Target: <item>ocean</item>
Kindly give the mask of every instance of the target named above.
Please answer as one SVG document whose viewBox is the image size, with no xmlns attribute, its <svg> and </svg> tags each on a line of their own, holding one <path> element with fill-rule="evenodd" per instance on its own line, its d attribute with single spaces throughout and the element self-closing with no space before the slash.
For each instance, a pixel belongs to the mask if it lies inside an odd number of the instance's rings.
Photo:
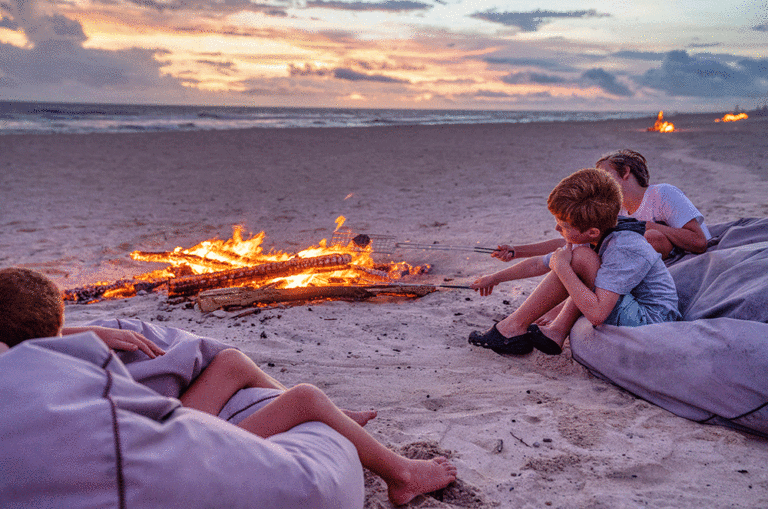
<svg viewBox="0 0 768 509">
<path fill-rule="evenodd" d="M 445 110 L 362 109 L 195 106 L 88 104 L 26 102 L 2 102 L 0 106 L 0 134 L 102 133 L 219 130 L 254 128 L 341 127 L 365 127 L 387 125 L 419 125 L 591 121 L 611 119 L 655 118 L 656 112 L 573 112 L 537 111 Z"/>
</svg>

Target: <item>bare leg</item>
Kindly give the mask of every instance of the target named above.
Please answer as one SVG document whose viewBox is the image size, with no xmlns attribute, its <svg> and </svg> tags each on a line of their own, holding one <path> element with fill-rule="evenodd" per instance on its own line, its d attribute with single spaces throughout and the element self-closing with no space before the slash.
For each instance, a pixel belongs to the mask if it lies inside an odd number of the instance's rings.
<svg viewBox="0 0 768 509">
<path fill-rule="evenodd" d="M 565 302 L 557 316 L 550 324 L 541 327 L 542 333 L 562 347 L 563 344 L 575 322 L 580 317 L 582 313 L 570 297 Z M 593 289 L 596 275 L 600 265 L 600 258 L 591 250 L 578 250 L 574 252 L 574 257 L 571 264 L 574 270 L 579 277 L 588 287 Z"/>
<path fill-rule="evenodd" d="M 361 426 L 365 426 L 368 422 L 377 416 L 377 412 L 375 410 L 361 411 L 353 411 L 344 409 L 340 409 L 344 414 L 349 417 Z"/>
<path fill-rule="evenodd" d="M 290 389 L 267 405 L 242 421 L 239 426 L 259 436 L 266 437 L 289 430 L 299 424 L 311 421 L 323 422 L 350 440 L 356 448 L 363 466 L 380 476 L 387 482 L 390 500 L 397 505 L 405 504 L 420 494 L 427 493 L 445 487 L 456 478 L 456 468 L 446 458 L 437 458 L 430 460 L 412 460 L 399 455 L 385 447 L 364 430 L 357 422 L 338 409 L 322 391 L 312 385 L 300 384 Z"/>
<path fill-rule="evenodd" d="M 518 309 L 505 319 L 495 325 L 501 334 L 507 337 L 511 337 L 525 333 L 529 325 L 544 315 L 557 307 L 568 298 L 568 292 L 554 271 L 550 271 L 533 292 Z M 574 249 L 571 265 L 578 276 L 589 288 L 593 288 L 597 271 L 600 265 L 600 258 L 594 251 L 586 247 Z M 560 331 L 567 325 L 565 336 L 559 341 L 560 346 L 578 317 L 581 313 L 569 298 L 551 325 L 541 329 Z M 551 337 L 545 333 L 551 339 L 558 341 L 555 337 Z M 570 326 L 566 323 L 571 320 Z"/>
<path fill-rule="evenodd" d="M 214 415 L 218 414 L 230 398 L 241 389 L 253 387 L 270 388 L 285 390 L 283 385 L 259 368 L 253 361 L 237 349 L 226 349 L 219 353 L 195 380 L 180 398 L 183 405 Z"/>
<path fill-rule="evenodd" d="M 541 326 L 540 329 L 545 336 L 554 341 L 561 347 L 568 336 L 573 325 L 582 313 L 574 303 L 570 297 L 565 302 L 560 312 L 552 322 L 545 326 Z"/>
<path fill-rule="evenodd" d="M 565 303 L 564 301 L 537 319 L 534 323 L 540 326 L 549 325 L 555 319 L 562 309 Z"/>
<path fill-rule="evenodd" d="M 524 334 L 530 324 L 559 304 L 568 297 L 568 293 L 555 272 L 550 271 L 526 300 L 510 315 L 496 324 L 497 329 L 504 337 L 511 337 Z"/>
</svg>

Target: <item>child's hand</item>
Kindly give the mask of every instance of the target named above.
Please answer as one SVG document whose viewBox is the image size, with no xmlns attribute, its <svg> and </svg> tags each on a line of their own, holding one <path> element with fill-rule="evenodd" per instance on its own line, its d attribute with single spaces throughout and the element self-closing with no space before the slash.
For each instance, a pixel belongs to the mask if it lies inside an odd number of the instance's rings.
<svg viewBox="0 0 768 509">
<path fill-rule="evenodd" d="M 555 273 L 560 274 L 563 268 L 571 266 L 572 254 L 572 243 L 568 243 L 563 247 L 559 248 L 554 251 L 550 259 L 549 266 Z"/>
<path fill-rule="evenodd" d="M 9 350 L 9 348 L 6 343 L 0 342 L 0 353 L 2 353 L 8 350 Z"/>
<path fill-rule="evenodd" d="M 133 351 L 140 350 L 146 354 L 149 358 L 154 358 L 166 352 L 138 332 L 127 330 L 112 329 L 104 328 L 104 332 L 94 331 L 107 345 L 114 350 L 118 350 Z"/>
<path fill-rule="evenodd" d="M 154 358 L 165 353 L 165 351 L 141 334 L 130 330 L 115 329 L 97 326 L 88 326 L 80 328 L 71 328 L 73 333 L 80 330 L 88 330 L 93 332 L 111 349 L 116 350 L 133 351 L 140 350 L 146 354 L 149 358 Z"/>
<path fill-rule="evenodd" d="M 481 296 L 487 296 L 491 294 L 493 290 L 493 288 L 497 283 L 492 276 L 486 276 L 481 278 L 470 284 L 470 288 L 474 289 L 475 291 L 479 291 Z"/>
<path fill-rule="evenodd" d="M 491 253 L 491 256 L 499 259 L 502 261 L 507 262 L 513 260 L 515 256 L 515 251 L 513 247 L 508 245 L 499 245 L 496 250 Z"/>
</svg>

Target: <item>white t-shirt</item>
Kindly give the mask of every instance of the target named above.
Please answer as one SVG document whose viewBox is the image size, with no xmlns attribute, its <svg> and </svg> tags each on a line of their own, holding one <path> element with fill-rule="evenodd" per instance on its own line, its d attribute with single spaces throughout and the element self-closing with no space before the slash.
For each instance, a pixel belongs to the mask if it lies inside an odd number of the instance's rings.
<svg viewBox="0 0 768 509">
<path fill-rule="evenodd" d="M 643 221 L 648 221 L 665 224 L 673 228 L 680 228 L 693 219 L 697 220 L 707 240 L 712 237 L 704 221 L 703 216 L 681 190 L 670 184 L 663 183 L 649 186 L 646 190 L 641 204 L 633 214 L 629 214 L 623 206 L 619 214 Z"/>
</svg>

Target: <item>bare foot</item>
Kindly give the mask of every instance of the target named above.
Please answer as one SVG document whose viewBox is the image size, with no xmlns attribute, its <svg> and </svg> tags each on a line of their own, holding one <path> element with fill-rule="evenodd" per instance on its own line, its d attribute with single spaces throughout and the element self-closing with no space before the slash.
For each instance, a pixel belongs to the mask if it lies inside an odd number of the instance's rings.
<svg viewBox="0 0 768 509">
<path fill-rule="evenodd" d="M 444 457 L 438 457 L 430 460 L 408 460 L 408 465 L 399 480 L 387 480 L 389 499 L 394 505 L 404 505 L 420 494 L 429 493 L 445 487 L 456 479 L 457 468 Z"/>
<path fill-rule="evenodd" d="M 369 421 L 377 416 L 377 411 L 373 410 L 365 411 L 360 411 L 342 410 L 342 412 L 356 422 L 361 426 L 365 426 Z"/>
</svg>

